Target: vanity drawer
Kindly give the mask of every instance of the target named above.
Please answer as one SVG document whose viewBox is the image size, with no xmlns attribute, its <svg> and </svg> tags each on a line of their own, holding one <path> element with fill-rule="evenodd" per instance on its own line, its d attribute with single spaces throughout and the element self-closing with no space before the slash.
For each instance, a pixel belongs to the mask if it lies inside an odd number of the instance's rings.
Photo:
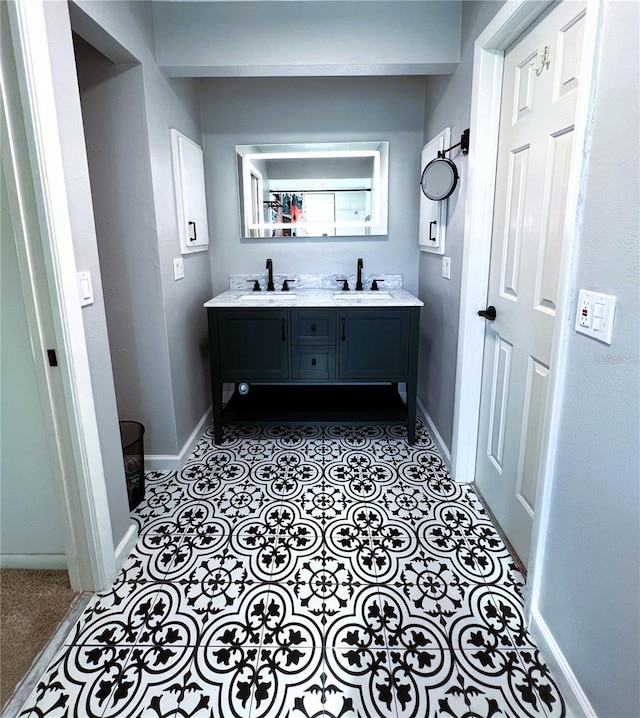
<svg viewBox="0 0 640 718">
<path fill-rule="evenodd" d="M 303 345 L 335 345 L 336 337 L 336 312 L 329 310 L 310 310 L 295 310 L 291 312 L 292 340 L 294 344 Z"/>
<path fill-rule="evenodd" d="M 336 366 L 335 351 L 335 346 L 292 346 L 292 378 L 297 379 L 334 379 L 336 374 L 335 370 Z"/>
</svg>

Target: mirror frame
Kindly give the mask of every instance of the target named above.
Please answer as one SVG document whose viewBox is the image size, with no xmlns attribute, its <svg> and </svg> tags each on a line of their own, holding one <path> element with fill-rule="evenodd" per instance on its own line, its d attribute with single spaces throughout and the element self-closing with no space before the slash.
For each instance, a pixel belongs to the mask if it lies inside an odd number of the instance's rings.
<svg viewBox="0 0 640 718">
<path fill-rule="evenodd" d="M 313 234 L 282 237 L 264 236 L 262 232 L 279 229 L 292 229 L 296 223 L 277 223 L 260 221 L 256 214 L 263 200 L 258 199 L 264 196 L 264 177 L 258 168 L 254 166 L 253 161 L 278 159 L 291 160 L 299 159 L 356 158 L 372 158 L 374 166 L 370 189 L 372 196 L 370 220 L 355 222 L 338 221 L 316 223 L 320 226 L 333 228 L 337 233 L 329 237 L 349 240 L 374 235 L 388 235 L 388 193 L 389 141 L 356 141 L 351 142 L 242 145 L 236 145 L 240 218 L 240 235 L 242 239 L 286 239 L 290 240 L 319 238 L 326 239 L 328 235 Z M 340 229 L 362 229 L 362 233 L 345 235 L 338 234 Z M 299 227 L 313 230 L 313 223 L 305 223 Z"/>
<path fill-rule="evenodd" d="M 454 162 L 447 158 L 443 157 L 437 157 L 429 162 L 425 167 L 423 171 L 420 183 L 422 191 L 427 198 L 434 201 L 440 201 L 446 199 L 452 194 L 456 187 L 458 182 L 459 176 L 457 168 Z M 450 184 L 444 186 L 436 193 L 433 187 L 429 187 L 427 182 L 429 172 L 437 168 L 443 164 L 450 170 L 451 174 Z"/>
</svg>

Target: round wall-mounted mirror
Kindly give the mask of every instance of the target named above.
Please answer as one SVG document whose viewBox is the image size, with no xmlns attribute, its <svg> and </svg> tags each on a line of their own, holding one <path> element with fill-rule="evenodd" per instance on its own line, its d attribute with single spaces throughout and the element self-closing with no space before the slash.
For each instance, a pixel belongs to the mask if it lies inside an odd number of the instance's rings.
<svg viewBox="0 0 640 718">
<path fill-rule="evenodd" d="M 455 164 L 447 158 L 442 157 L 438 157 L 427 164 L 423 171 L 421 179 L 421 188 L 426 197 L 437 202 L 450 196 L 456 187 L 458 179 L 458 172 Z"/>
</svg>

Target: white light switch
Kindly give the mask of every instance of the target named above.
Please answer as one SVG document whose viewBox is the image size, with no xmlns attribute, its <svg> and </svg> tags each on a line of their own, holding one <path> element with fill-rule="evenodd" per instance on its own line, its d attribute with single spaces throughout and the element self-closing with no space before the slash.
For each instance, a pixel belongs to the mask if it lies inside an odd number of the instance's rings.
<svg viewBox="0 0 640 718">
<path fill-rule="evenodd" d="M 173 258 L 174 276 L 174 280 L 178 280 L 184 278 L 184 264 L 182 258 Z"/>
<path fill-rule="evenodd" d="M 451 258 L 443 255 L 442 260 L 442 277 L 446 279 L 451 279 Z"/>
<path fill-rule="evenodd" d="M 575 329 L 576 331 L 611 345 L 612 332 L 616 301 L 615 296 L 601 294 L 581 288 L 579 292 Z"/>
<path fill-rule="evenodd" d="M 94 301 L 91 276 L 89 271 L 77 272 L 77 284 L 79 293 L 80 303 L 81 306 L 85 306 L 93 304 Z"/>
<path fill-rule="evenodd" d="M 594 332 L 604 332 L 605 328 L 605 324 L 606 308 L 603 303 L 595 302 L 593 310 L 593 328 Z"/>
</svg>

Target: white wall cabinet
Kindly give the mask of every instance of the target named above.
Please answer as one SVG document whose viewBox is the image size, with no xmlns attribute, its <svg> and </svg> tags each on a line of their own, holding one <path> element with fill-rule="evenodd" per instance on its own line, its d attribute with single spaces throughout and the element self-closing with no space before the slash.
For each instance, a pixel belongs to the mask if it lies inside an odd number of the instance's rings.
<svg viewBox="0 0 640 718">
<path fill-rule="evenodd" d="M 420 188 L 419 237 L 418 241 L 420 250 L 442 255 L 445 253 L 445 242 L 448 198 L 440 201 L 434 201 L 426 197 Z M 424 146 L 421 155 L 421 175 L 428 163 L 437 157 L 437 152 L 450 146 L 450 128 L 446 128 Z"/>
<path fill-rule="evenodd" d="M 177 130 L 171 128 L 172 155 L 174 178 L 174 185 L 181 251 L 184 254 L 207 250 L 209 243 L 204 173 L 203 152 L 199 146 Z"/>
</svg>

